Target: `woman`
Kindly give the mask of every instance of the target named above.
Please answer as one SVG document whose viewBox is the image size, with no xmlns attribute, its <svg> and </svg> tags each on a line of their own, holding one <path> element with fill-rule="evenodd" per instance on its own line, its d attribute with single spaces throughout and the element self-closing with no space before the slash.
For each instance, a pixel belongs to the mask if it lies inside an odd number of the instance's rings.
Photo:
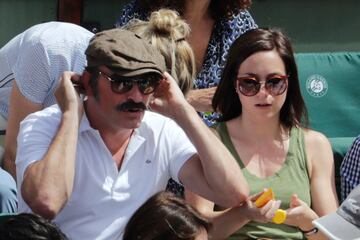
<svg viewBox="0 0 360 240">
<path fill-rule="evenodd" d="M 147 240 L 163 239 L 174 240 L 178 239 L 189 240 L 207 240 L 207 231 L 210 225 L 209 225 L 208 221 L 182 199 L 169 192 L 159 192 L 145 202 L 132 216 L 126 226 L 123 237 L 124 240 L 134 240 L 138 239 Z"/>
<path fill-rule="evenodd" d="M 194 54 L 188 42 L 185 40 L 190 33 L 190 29 L 188 25 L 185 21 L 181 19 L 177 12 L 167 9 L 162 9 L 152 13 L 148 21 L 144 21 L 137 19 L 133 19 L 122 28 L 132 31 L 151 42 L 151 45 L 155 46 L 165 58 L 166 66 L 170 74 L 177 82 L 185 96 L 193 86 L 192 82 L 195 76 L 195 65 Z"/>
<path fill-rule="evenodd" d="M 300 90 L 297 69 L 290 40 L 279 31 L 275 30 L 255 29 L 246 33 L 236 40 L 230 49 L 228 61 L 213 100 L 213 107 L 222 114 L 219 123 L 215 128 L 217 133 L 239 163 L 251 189 L 251 194 L 259 193 L 265 188 L 272 188 L 276 199 L 281 201 L 281 208 L 286 210 L 287 217 L 283 225 L 277 225 L 270 222 L 275 213 L 266 214 L 273 205 L 258 209 L 253 204 L 255 197 L 242 206 L 213 215 L 214 225 L 221 230 L 220 237 L 226 237 L 233 233 L 232 238 L 237 239 L 256 239 L 260 238 L 283 239 L 322 239 L 323 237 L 312 224 L 312 220 L 336 210 L 338 205 L 334 181 L 334 163 L 330 143 L 323 134 L 306 128 L 307 124 L 307 111 Z"/>
<path fill-rule="evenodd" d="M 189 92 L 186 97 L 189 102 L 199 113 L 202 117 L 205 123 L 209 126 L 213 125 L 217 116 L 213 111 L 211 102 L 227 58 L 228 50 L 235 39 L 245 32 L 249 30 L 257 27 L 251 15 L 247 10 L 251 4 L 251 0 L 239 0 L 235 1 L 229 0 L 218 1 L 212 0 L 194 0 L 179 1 L 173 0 L 169 1 L 159 0 L 155 1 L 143 0 L 134 0 L 125 6 L 120 17 L 118 19 L 116 25 L 118 27 L 122 26 L 134 18 L 145 20 L 152 11 L 165 7 L 178 11 L 180 14 L 190 26 L 191 32 L 186 38 L 194 51 L 197 75 L 194 81 L 194 89 Z M 172 180 L 169 180 L 168 189 L 182 197 L 184 194 L 184 188 Z"/>
<path fill-rule="evenodd" d="M 235 1 L 229 0 L 218 1 L 210 0 L 203 0 L 169 1 L 159 0 L 155 1 L 143 0 L 134 0 L 125 6 L 120 17 L 117 20 L 116 26 L 120 27 L 127 23 L 131 19 L 136 18 L 146 20 L 152 11 L 162 8 L 169 8 L 178 11 L 180 14 L 190 26 L 191 34 L 185 38 L 190 44 L 195 54 L 197 76 L 194 82 L 195 88 L 200 90 L 191 90 L 187 96 L 188 101 L 200 112 L 207 112 L 207 114 L 202 114 L 204 121 L 209 125 L 213 125 L 215 115 L 211 113 L 213 110 L 211 106 L 211 101 L 222 72 L 230 45 L 239 36 L 250 29 L 258 27 L 247 10 L 251 4 L 251 0 L 239 0 Z"/>
</svg>

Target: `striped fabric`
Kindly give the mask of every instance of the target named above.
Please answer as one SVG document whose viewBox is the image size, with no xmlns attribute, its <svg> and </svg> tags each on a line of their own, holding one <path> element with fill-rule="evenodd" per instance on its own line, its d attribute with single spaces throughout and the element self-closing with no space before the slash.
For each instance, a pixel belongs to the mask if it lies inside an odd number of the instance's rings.
<svg viewBox="0 0 360 240">
<path fill-rule="evenodd" d="M 351 191 L 353 189 L 360 183 L 360 134 L 355 140 L 350 149 L 347 153 L 341 165 L 340 171 L 341 177 L 341 196 L 343 202 L 347 196 Z"/>
<path fill-rule="evenodd" d="M 12 39 L 4 46 L 0 50 L 0 113 L 6 120 L 8 117 L 9 100 L 12 87 L 15 81 L 22 95 L 28 100 L 36 104 L 41 104 L 45 107 L 53 105 L 56 101 L 53 93 L 57 87 L 58 79 L 64 71 L 73 71 L 81 74 L 86 64 L 86 58 L 84 53 L 89 41 L 93 34 L 85 29 L 74 24 L 55 22 L 48 22 L 33 26 Z"/>
</svg>

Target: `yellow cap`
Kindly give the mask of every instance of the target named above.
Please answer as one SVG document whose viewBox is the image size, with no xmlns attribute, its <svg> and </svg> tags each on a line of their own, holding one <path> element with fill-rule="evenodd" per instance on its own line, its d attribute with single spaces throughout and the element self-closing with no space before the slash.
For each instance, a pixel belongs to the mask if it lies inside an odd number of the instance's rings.
<svg viewBox="0 0 360 240">
<path fill-rule="evenodd" d="M 272 219 L 273 222 L 277 224 L 282 224 L 286 219 L 286 211 L 282 210 L 283 209 L 278 209 L 275 213 L 274 217 Z"/>
</svg>

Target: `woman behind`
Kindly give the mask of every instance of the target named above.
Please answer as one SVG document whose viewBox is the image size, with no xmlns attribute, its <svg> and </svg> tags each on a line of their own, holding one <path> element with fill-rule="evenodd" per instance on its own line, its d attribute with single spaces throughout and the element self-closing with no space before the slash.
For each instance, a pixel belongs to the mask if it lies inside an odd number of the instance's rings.
<svg viewBox="0 0 360 240">
<path fill-rule="evenodd" d="M 209 227 L 208 221 L 182 199 L 169 192 L 159 192 L 148 200 L 133 214 L 126 226 L 123 237 L 124 240 L 135 240 L 139 239 L 146 240 L 164 239 L 171 240 L 181 239 L 186 240 L 207 240 L 207 231 Z"/>
<path fill-rule="evenodd" d="M 222 78 L 213 99 L 213 107 L 222 114 L 218 124 L 215 128 L 219 136 L 238 161 L 248 182 L 253 195 L 260 192 L 265 188 L 272 188 L 275 194 L 276 199 L 281 200 L 281 208 L 287 211 L 287 218 L 284 224 L 278 225 L 271 222 L 273 214 L 266 214 L 268 209 L 274 205 L 258 209 L 254 205 L 252 200 L 241 206 L 219 214 L 214 217 L 214 224 L 217 229 L 221 229 L 221 237 L 226 237 L 235 232 L 232 236 L 235 239 L 256 239 L 260 238 L 283 239 L 320 239 L 324 237 L 312 226 L 312 220 L 335 211 L 338 205 L 334 181 L 334 162 L 330 144 L 323 134 L 306 128 L 307 124 L 307 111 L 300 90 L 297 69 L 291 44 L 288 38 L 279 31 L 275 30 L 255 29 L 246 33 L 236 40 L 230 49 L 229 56 Z"/>
<path fill-rule="evenodd" d="M 191 0 L 179 1 L 173 0 L 169 1 L 159 0 L 154 1 L 144 0 L 134 0 L 125 6 L 120 16 L 117 21 L 116 26 L 120 27 L 127 23 L 134 18 L 143 20 L 147 20 L 150 13 L 161 8 L 169 8 L 177 11 L 185 20 L 190 26 L 191 33 L 185 38 L 190 44 L 195 54 L 197 76 L 194 82 L 196 90 L 191 90 L 187 96 L 187 100 L 200 112 L 208 112 L 202 115 L 204 121 L 209 125 L 214 124 L 214 119 L 217 115 L 212 113 L 211 101 L 222 72 L 228 52 L 229 47 L 238 36 L 249 30 L 258 27 L 247 10 L 251 4 L 251 0 L 239 0 L 235 1 L 229 0 L 218 1 L 212 0 L 199 0 L 195 1 Z"/>
<path fill-rule="evenodd" d="M 135 19 L 147 20 L 152 11 L 162 8 L 167 8 L 175 10 L 180 13 L 181 17 L 190 25 L 191 32 L 185 37 L 194 51 L 197 75 L 194 79 L 194 89 L 190 90 L 186 97 L 190 104 L 199 112 L 205 123 L 209 126 L 213 125 L 217 116 L 212 109 L 211 102 L 225 64 L 229 48 L 236 38 L 247 31 L 258 27 L 247 9 L 251 6 L 252 0 L 238 0 L 234 1 L 230 0 L 217 1 L 213 0 L 190 0 L 180 1 L 172 0 L 168 1 L 160 0 L 153 1 L 149 0 L 133 0 L 123 8 L 122 12 L 116 23 L 117 28 L 127 24 L 131 19 Z M 167 188 L 180 196 L 184 196 L 184 189 L 178 184 L 171 180 Z M 193 195 L 190 193 L 185 193 L 185 195 Z"/>
<path fill-rule="evenodd" d="M 195 65 L 194 54 L 188 42 L 185 40 L 190 33 L 190 28 L 180 17 L 177 12 L 167 9 L 162 9 L 152 13 L 148 21 L 143 21 L 138 19 L 134 19 L 124 26 L 123 28 L 134 32 L 143 38 L 148 40 L 150 44 L 156 47 L 164 57 L 166 62 L 166 66 L 170 74 L 177 82 L 185 96 L 193 86 L 193 80 L 195 76 Z"/>
</svg>

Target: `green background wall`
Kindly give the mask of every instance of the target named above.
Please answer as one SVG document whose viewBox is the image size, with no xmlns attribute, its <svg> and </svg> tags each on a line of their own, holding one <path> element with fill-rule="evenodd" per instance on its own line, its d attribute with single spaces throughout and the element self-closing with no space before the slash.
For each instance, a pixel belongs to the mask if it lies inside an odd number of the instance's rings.
<svg viewBox="0 0 360 240">
<path fill-rule="evenodd" d="M 341 51 L 360 51 L 360 0 L 303 0 L 299 1 L 293 0 L 254 0 L 251 12 L 259 26 L 276 26 L 282 28 L 292 39 L 296 52 Z"/>
<path fill-rule="evenodd" d="M 358 12 L 360 9 L 360 0 L 304 0 L 300 1 L 290 0 L 253 0 L 253 5 L 251 9 L 252 14 L 259 26 L 267 26 L 278 27 L 282 29 L 290 36 L 293 41 L 296 52 L 348 51 L 360 51 L 360 18 Z M 0 27 L 1 31 L 0 40 L 0 46 L 2 46 L 14 36 L 34 24 L 54 20 L 56 20 L 57 0 L 0 0 Z M 129 0 L 84 0 L 83 21 L 102 29 L 107 29 L 112 27 L 123 6 Z"/>
<path fill-rule="evenodd" d="M 0 0 L 0 47 L 2 46 L 12 38 L 29 27 L 35 24 L 48 21 L 56 20 L 57 12 L 57 1 L 51 0 Z"/>
</svg>

